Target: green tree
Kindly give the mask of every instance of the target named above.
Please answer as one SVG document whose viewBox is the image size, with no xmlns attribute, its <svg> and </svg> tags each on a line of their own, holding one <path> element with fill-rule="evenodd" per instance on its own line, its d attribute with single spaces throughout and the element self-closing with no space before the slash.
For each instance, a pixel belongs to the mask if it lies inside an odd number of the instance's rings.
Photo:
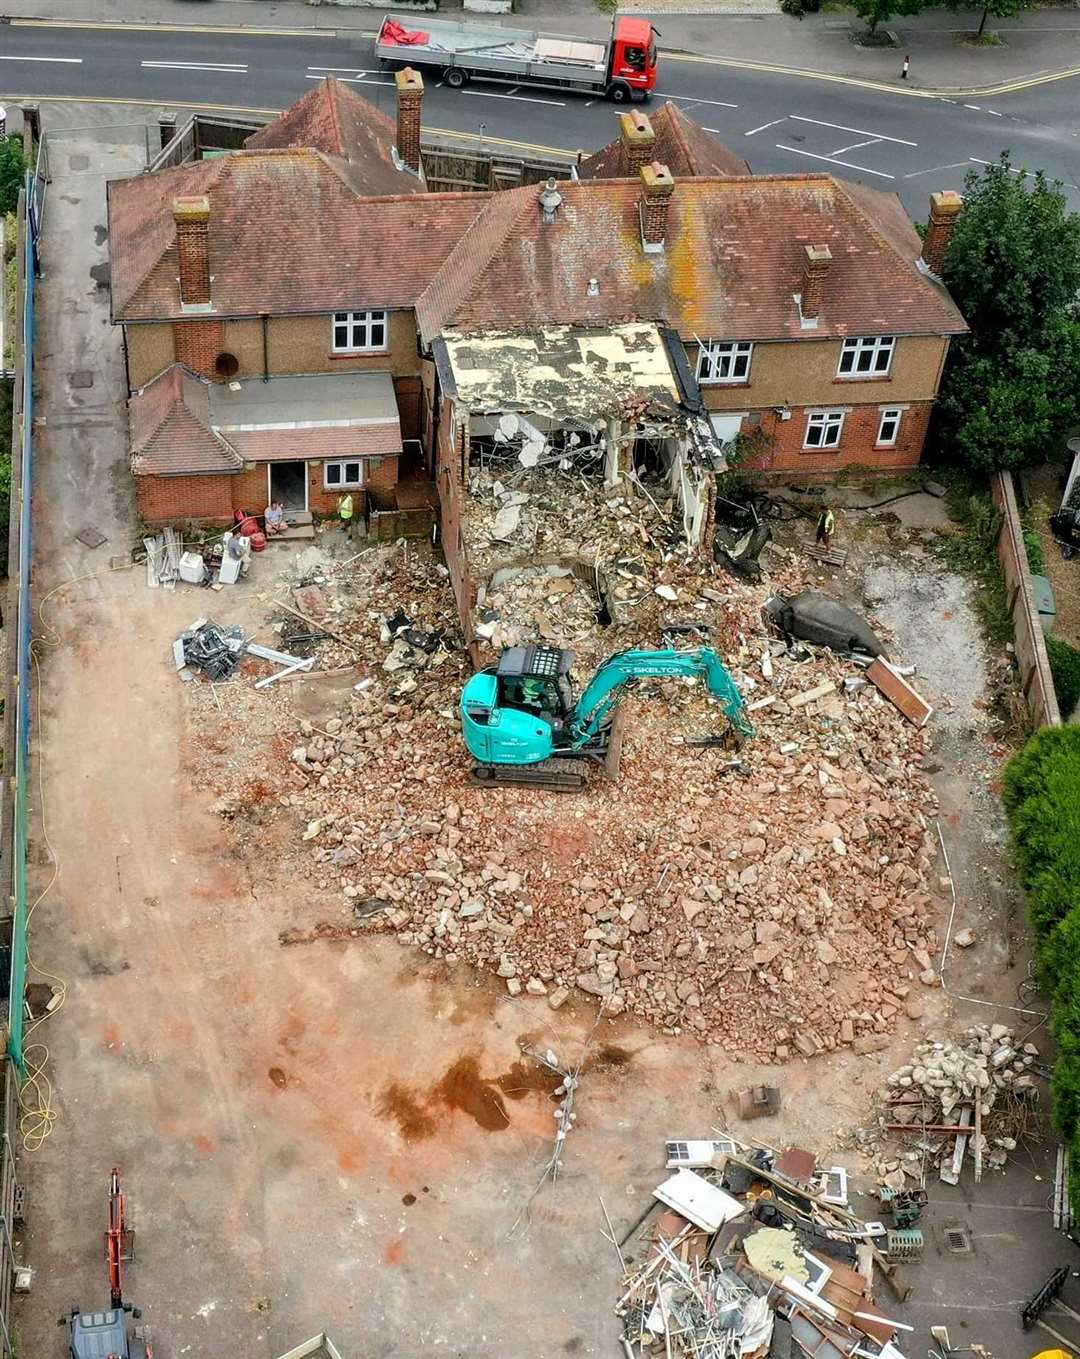
<svg viewBox="0 0 1080 1359">
<path fill-rule="evenodd" d="M 987 18 L 991 16 L 998 19 L 1012 18 L 1030 7 L 1031 0 L 985 0 L 976 38 L 981 40 L 986 26 Z M 969 0 L 948 0 L 948 8 L 954 12 L 970 8 Z"/>
<path fill-rule="evenodd" d="M 980 471 L 1015 466 L 1042 457 L 1080 416 L 1080 315 L 1076 303 L 1080 284 L 1080 215 L 1069 211 L 1060 183 L 1014 168 L 1005 152 L 998 162 L 966 177 L 964 209 L 954 228 L 944 262 L 943 277 L 970 328 L 970 334 L 953 343 L 942 384 L 938 423 L 939 445 Z"/>
<path fill-rule="evenodd" d="M 0 137 L 0 214 L 14 212 L 17 205 L 18 194 L 25 181 L 25 163 L 23 153 L 21 136 Z"/>
<path fill-rule="evenodd" d="M 873 35 L 880 24 L 895 16 L 910 17 L 920 13 L 926 6 L 927 0 L 853 0 L 853 9 L 867 24 L 869 34 Z"/>
</svg>

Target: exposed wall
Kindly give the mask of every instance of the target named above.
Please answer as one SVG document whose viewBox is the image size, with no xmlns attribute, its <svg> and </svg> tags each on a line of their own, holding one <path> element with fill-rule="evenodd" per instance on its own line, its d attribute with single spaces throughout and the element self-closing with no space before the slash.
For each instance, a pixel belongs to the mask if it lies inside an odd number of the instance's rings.
<svg viewBox="0 0 1080 1359">
<path fill-rule="evenodd" d="M 170 323 L 150 323 L 125 326 L 128 349 L 129 377 L 133 390 L 141 387 L 175 361 L 182 361 L 208 376 L 214 375 L 214 362 L 221 351 L 232 353 L 240 363 L 238 376 L 262 376 L 264 369 L 262 320 L 200 319 Z M 267 326 L 267 357 L 270 374 L 378 370 L 401 376 L 419 374 L 415 317 L 411 310 L 390 312 L 388 349 L 378 353 L 344 356 L 331 353 L 331 316 L 271 317 Z"/>
<path fill-rule="evenodd" d="M 1011 472 L 994 473 L 991 483 L 992 498 L 1003 515 L 995 549 L 1004 572 L 1009 595 L 1016 655 L 1026 701 L 1036 727 L 1061 725 L 1061 720 L 1041 626 L 1039 622 Z"/>
<path fill-rule="evenodd" d="M 465 640 L 474 664 L 478 664 L 478 650 L 473 642 L 474 610 L 477 588 L 472 575 L 462 529 L 463 503 L 462 473 L 467 463 L 468 431 L 466 416 L 460 425 L 453 404 L 448 397 L 442 397 L 436 453 L 436 483 L 440 500 L 440 525 L 443 550 Z"/>
<path fill-rule="evenodd" d="M 810 405 L 837 407 L 867 402 L 882 403 L 927 400 L 935 397 L 947 346 L 946 338 L 917 336 L 898 338 L 889 375 L 883 378 L 863 379 L 837 378 L 842 345 L 839 340 L 805 340 L 754 344 L 748 383 L 702 386 L 706 406 L 715 410 L 738 410 L 751 407 Z M 689 342 L 686 349 L 693 373 L 697 371 L 698 344 Z"/>
<path fill-rule="evenodd" d="M 883 472 L 911 469 L 920 462 L 932 406 L 930 402 L 910 406 L 903 413 L 897 443 L 892 447 L 877 447 L 876 441 L 882 415 L 878 405 L 857 407 L 849 411 L 845 419 L 839 448 L 832 450 L 808 450 L 803 448 L 807 419 L 807 408 L 793 408 L 790 420 L 782 421 L 772 409 L 762 412 L 760 428 L 774 441 L 766 453 L 752 465 L 759 470 L 776 475 L 827 475 L 857 464 Z M 748 433 L 750 426 L 744 420 L 743 431 Z"/>
</svg>

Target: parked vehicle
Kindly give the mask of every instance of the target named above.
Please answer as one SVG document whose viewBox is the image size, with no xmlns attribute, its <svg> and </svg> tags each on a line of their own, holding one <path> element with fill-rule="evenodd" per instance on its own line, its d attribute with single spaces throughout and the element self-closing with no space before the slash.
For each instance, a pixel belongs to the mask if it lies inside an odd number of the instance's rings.
<svg viewBox="0 0 1080 1359">
<path fill-rule="evenodd" d="M 410 17 L 386 15 L 374 48 L 381 65 L 393 67 L 434 68 L 448 86 L 459 90 L 472 80 L 536 85 L 594 95 L 601 93 L 616 103 L 647 98 L 656 84 L 657 32 L 648 20 L 622 16 L 614 18 L 609 39 L 596 41 L 554 34 L 423 16 Z"/>
<path fill-rule="evenodd" d="M 1080 439 L 1070 439 L 1067 446 L 1073 455 L 1070 470 L 1065 480 L 1060 507 L 1049 517 L 1049 524 L 1054 538 L 1061 550 L 1062 556 L 1068 559 L 1080 552 Z"/>
</svg>

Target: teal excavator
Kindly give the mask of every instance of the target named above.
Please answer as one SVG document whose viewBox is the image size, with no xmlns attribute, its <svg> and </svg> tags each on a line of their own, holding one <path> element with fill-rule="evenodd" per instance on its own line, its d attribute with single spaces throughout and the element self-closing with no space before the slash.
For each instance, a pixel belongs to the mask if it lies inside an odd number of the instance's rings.
<svg viewBox="0 0 1080 1359">
<path fill-rule="evenodd" d="M 580 790 L 586 784 L 590 762 L 601 762 L 612 777 L 617 770 L 621 741 L 617 706 L 627 686 L 643 678 L 692 677 L 702 679 L 720 702 L 738 738 L 753 735 L 741 693 L 716 653 L 709 648 L 621 651 L 604 660 L 576 702 L 571 679 L 574 652 L 553 646 L 530 645 L 506 648 L 496 665 L 473 675 L 464 687 L 460 704 L 464 741 L 476 761 L 472 777 L 482 783 L 522 784 L 564 791 Z"/>
</svg>

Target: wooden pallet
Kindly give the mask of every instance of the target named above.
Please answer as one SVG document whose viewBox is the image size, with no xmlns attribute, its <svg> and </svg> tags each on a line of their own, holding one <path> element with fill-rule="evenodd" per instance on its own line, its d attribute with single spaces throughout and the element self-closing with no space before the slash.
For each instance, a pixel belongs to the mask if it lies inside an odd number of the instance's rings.
<svg viewBox="0 0 1080 1359">
<path fill-rule="evenodd" d="M 832 548 L 825 548 L 815 543 L 806 544 L 806 550 L 809 555 L 821 563 L 839 567 L 845 566 L 848 554 L 847 550 Z"/>
</svg>

